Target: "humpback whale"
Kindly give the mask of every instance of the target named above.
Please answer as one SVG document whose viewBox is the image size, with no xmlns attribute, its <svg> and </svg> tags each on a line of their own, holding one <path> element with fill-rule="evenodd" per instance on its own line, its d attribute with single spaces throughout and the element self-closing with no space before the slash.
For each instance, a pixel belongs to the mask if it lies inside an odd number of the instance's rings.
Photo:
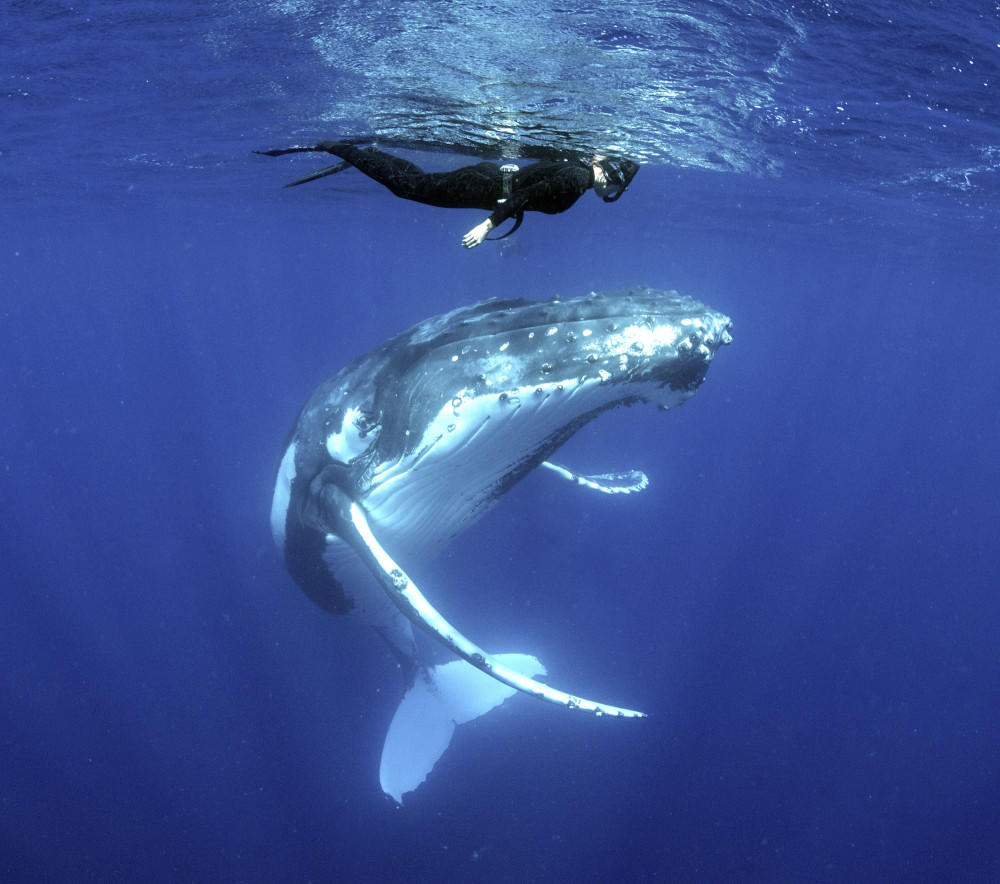
<svg viewBox="0 0 1000 884">
<path fill-rule="evenodd" d="M 541 466 L 584 487 L 611 493 L 641 490 L 647 481 L 640 471 L 586 477 L 548 459 L 580 428 L 610 408 L 650 401 L 664 410 L 680 405 L 697 391 L 719 346 L 730 343 L 730 318 L 678 293 L 637 287 L 571 299 L 486 301 L 425 320 L 365 354 L 318 387 L 301 410 L 288 435 L 278 469 L 271 514 L 272 534 L 291 576 L 310 599 L 329 613 L 352 616 L 377 630 L 403 668 L 408 687 L 386 735 L 380 767 L 380 785 L 397 803 L 422 783 L 449 744 L 455 726 L 486 713 L 519 691 L 553 703 L 606 716 L 641 717 L 643 713 L 570 694 L 537 680 L 546 670 L 533 655 L 488 653 L 450 624 L 427 599 L 405 569 L 434 555 L 530 472 Z M 458 659 L 431 667 L 418 652 L 414 625 L 448 648 Z"/>
</svg>

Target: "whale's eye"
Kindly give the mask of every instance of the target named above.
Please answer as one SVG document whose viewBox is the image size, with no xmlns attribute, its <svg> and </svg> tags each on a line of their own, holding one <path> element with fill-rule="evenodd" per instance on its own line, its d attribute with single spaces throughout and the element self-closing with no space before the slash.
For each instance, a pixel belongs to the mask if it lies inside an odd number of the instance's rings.
<svg viewBox="0 0 1000 884">
<path fill-rule="evenodd" d="M 366 452 L 375 443 L 380 426 L 375 415 L 353 407 L 345 411 L 340 429 L 329 436 L 326 441 L 327 451 L 334 460 L 347 464 Z"/>
<path fill-rule="evenodd" d="M 369 434 L 378 429 L 378 424 L 376 418 L 368 412 L 358 410 L 353 420 L 353 424 L 358 434 L 359 438 L 364 439 Z"/>
</svg>

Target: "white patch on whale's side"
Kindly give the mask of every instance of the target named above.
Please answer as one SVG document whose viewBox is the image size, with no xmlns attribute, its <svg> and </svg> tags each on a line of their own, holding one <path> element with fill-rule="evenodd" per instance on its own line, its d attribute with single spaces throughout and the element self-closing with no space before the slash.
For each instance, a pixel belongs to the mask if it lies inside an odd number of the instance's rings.
<svg viewBox="0 0 1000 884">
<path fill-rule="evenodd" d="M 297 446 L 294 441 L 286 450 L 283 456 L 279 467 L 274 494 L 272 499 L 271 520 L 272 535 L 279 550 L 284 551 L 285 547 L 286 520 L 291 497 L 291 485 L 295 477 L 295 457 Z"/>
</svg>

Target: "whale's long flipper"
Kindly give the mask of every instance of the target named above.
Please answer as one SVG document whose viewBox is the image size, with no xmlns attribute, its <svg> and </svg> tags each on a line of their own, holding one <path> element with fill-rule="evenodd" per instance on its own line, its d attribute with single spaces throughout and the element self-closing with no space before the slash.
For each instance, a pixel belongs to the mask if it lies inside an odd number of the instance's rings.
<svg viewBox="0 0 1000 884">
<path fill-rule="evenodd" d="M 439 640 L 459 656 L 493 678 L 520 691 L 568 708 L 577 708 L 597 714 L 634 718 L 646 717 L 644 713 L 587 700 L 550 687 L 520 673 L 485 652 L 452 627 L 427 600 L 414 583 L 385 550 L 372 533 L 363 509 L 356 501 L 350 501 L 349 506 L 349 518 L 360 542 L 353 545 L 400 611 L 414 624 Z"/>
<path fill-rule="evenodd" d="M 578 473 L 560 465 L 545 460 L 541 465 L 570 481 L 582 486 L 608 494 L 633 493 L 641 491 L 648 487 L 649 481 L 645 473 L 638 470 L 631 470 L 620 472 L 591 475 L 586 475 Z"/>
</svg>

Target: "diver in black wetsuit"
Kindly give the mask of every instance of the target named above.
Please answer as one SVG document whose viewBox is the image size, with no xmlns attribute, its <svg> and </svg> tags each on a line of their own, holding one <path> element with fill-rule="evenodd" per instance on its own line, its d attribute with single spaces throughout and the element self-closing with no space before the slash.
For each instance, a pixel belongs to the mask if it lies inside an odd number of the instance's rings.
<svg viewBox="0 0 1000 884">
<path fill-rule="evenodd" d="M 520 226 L 525 211 L 539 211 L 551 215 L 569 209 L 583 193 L 592 188 L 606 202 L 615 202 L 624 192 L 640 167 L 629 159 L 601 157 L 538 161 L 524 167 L 483 162 L 448 172 L 427 173 L 411 162 L 385 153 L 373 146 L 361 147 L 351 143 L 327 141 L 308 147 L 297 147 L 257 152 L 270 156 L 309 151 L 326 152 L 341 158 L 344 162 L 320 170 L 285 186 L 292 186 L 316 179 L 352 166 L 389 189 L 395 196 L 438 207 L 492 210 L 490 217 L 467 233 L 461 241 L 466 248 L 473 248 L 486 239 L 489 232 L 511 217 L 516 223 L 501 238 L 508 236 Z"/>
</svg>

